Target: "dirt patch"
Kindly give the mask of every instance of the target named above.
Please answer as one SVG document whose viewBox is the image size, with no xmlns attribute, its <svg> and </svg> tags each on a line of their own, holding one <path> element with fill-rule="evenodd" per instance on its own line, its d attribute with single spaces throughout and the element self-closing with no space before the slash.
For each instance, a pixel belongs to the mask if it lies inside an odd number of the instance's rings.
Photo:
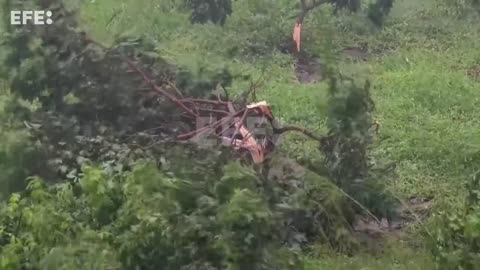
<svg viewBox="0 0 480 270">
<path fill-rule="evenodd" d="M 297 60 L 295 66 L 295 74 L 298 81 L 305 84 L 311 83 L 315 83 L 320 82 L 323 78 L 322 69 L 322 65 L 318 58 L 309 57 L 309 56 L 302 55 L 297 57 Z"/>
<path fill-rule="evenodd" d="M 310 56 L 303 54 L 301 54 L 296 57 L 295 70 L 295 74 L 298 81 L 305 84 L 321 82 L 324 78 L 323 73 L 323 67 L 319 59 L 315 57 Z M 365 49 L 358 47 L 350 47 L 342 50 L 342 54 L 349 60 L 356 61 L 367 61 L 370 55 L 367 49 Z"/>
<path fill-rule="evenodd" d="M 467 72 L 468 76 L 474 80 L 476 81 L 480 81 L 480 65 L 475 65 L 474 67 L 470 68 Z"/>
<path fill-rule="evenodd" d="M 385 219 L 380 220 L 380 223 L 371 218 L 358 218 L 354 228 L 355 232 L 362 232 L 371 235 L 380 235 L 404 229 L 411 225 L 416 224 L 424 220 L 430 214 L 430 210 L 432 206 L 432 202 L 431 198 L 412 197 L 396 210 L 399 214 L 397 218 L 389 222 Z"/>
<path fill-rule="evenodd" d="M 380 240 L 387 238 L 401 239 L 407 237 L 406 229 L 413 225 L 418 224 L 424 220 L 430 215 L 430 211 L 433 203 L 432 198 L 412 197 L 396 210 L 399 214 L 397 218 L 389 222 L 385 219 L 383 219 L 378 222 L 370 217 L 358 217 L 354 225 L 354 229 L 355 235 L 361 244 L 365 245 L 370 251 L 380 251 L 382 246 Z"/>
<path fill-rule="evenodd" d="M 367 61 L 370 55 L 370 54 L 366 48 L 354 47 L 350 47 L 342 50 L 343 55 L 348 59 L 356 61 Z"/>
</svg>

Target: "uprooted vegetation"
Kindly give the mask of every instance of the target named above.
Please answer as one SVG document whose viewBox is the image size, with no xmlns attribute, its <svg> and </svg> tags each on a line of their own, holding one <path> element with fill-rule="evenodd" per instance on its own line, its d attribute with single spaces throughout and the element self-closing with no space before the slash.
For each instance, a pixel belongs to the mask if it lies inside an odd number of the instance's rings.
<svg viewBox="0 0 480 270">
<path fill-rule="evenodd" d="M 451 80 L 427 65 L 434 58 L 416 53 L 404 57 L 395 51 L 405 42 L 427 43 L 437 50 L 442 48 L 432 39 L 398 35 L 406 24 L 395 24 L 379 35 L 379 40 L 365 40 L 355 35 L 338 49 L 332 25 L 324 22 L 332 18 L 342 39 L 352 26 L 361 29 L 375 6 L 385 15 L 389 13 L 392 1 L 374 1 L 357 15 L 342 11 L 341 5 L 356 5 L 361 1 L 336 1 L 337 7 L 326 4 L 307 12 L 301 52 L 278 51 L 298 16 L 285 20 L 293 2 L 277 4 L 266 1 L 185 1 L 143 2 L 153 21 L 138 19 L 138 25 L 147 25 L 151 31 L 136 37 L 127 34 L 105 41 L 79 24 L 76 9 L 65 8 L 62 1 L 50 0 L 39 2 L 54 11 L 56 24 L 47 27 L 18 27 L 10 29 L 3 45 L 7 56 L 3 73 L 11 93 L 0 104 L 6 104 L 2 118 L 11 132 L 0 134 L 11 147 L 0 147 L 0 166 L 6 170 L 0 181 L 7 199 L 0 207 L 0 265 L 6 269 L 304 269 L 343 269 L 354 266 L 369 269 L 370 261 L 355 262 L 364 251 L 373 252 L 383 262 L 385 238 L 393 237 L 395 247 L 406 245 L 408 260 L 425 250 L 431 251 L 440 268 L 453 269 L 459 265 L 475 270 L 477 249 L 476 230 L 478 176 L 469 183 L 469 199 L 463 215 L 442 214 L 431 224 L 425 224 L 441 198 L 435 192 L 440 186 L 424 192 L 429 179 L 470 174 L 475 168 L 478 155 L 473 139 L 464 155 L 454 155 L 438 130 L 445 118 L 453 119 L 455 131 L 467 130 L 468 121 L 477 111 L 467 100 L 450 92 L 447 84 L 473 94 L 475 79 L 463 84 L 463 72 L 476 63 L 474 59 L 462 64 Z M 104 20 L 111 30 L 120 24 L 137 25 L 136 17 L 116 7 Z M 373 85 L 356 73 L 345 72 L 345 64 L 356 67 L 367 62 L 376 70 Z M 306 62 L 296 70 L 306 73 L 308 84 L 299 84 L 290 65 L 299 59 Z M 330 266 L 328 255 L 315 253 L 317 246 L 338 254 L 339 265 Z M 184 63 L 200 54 L 208 58 L 196 71 Z M 407 191 L 405 203 L 391 192 L 393 186 L 401 191 L 418 183 L 420 187 Z M 199 8 L 203 2 L 215 3 L 213 9 L 224 9 L 222 14 Z M 411 263 L 399 262 L 394 254 L 391 266 L 413 269 Z M 424 248 L 424 238 L 410 232 L 412 228 L 425 232 L 429 250 Z M 233 63 L 226 68 L 212 64 L 225 58 Z M 429 92 L 432 82 L 422 78 L 436 79 L 437 94 Z M 6 1 L 18 10 L 25 1 Z M 155 14 L 172 6 L 173 15 Z M 466 146 L 457 143 L 454 152 L 466 151 Z M 440 128 L 449 135 L 456 134 L 451 128 Z M 354 60 L 342 62 L 342 52 Z M 109 4 L 89 3 L 95 9 Z M 466 132 L 461 134 L 466 141 L 472 134 Z M 399 108 L 411 110 L 403 116 Z"/>
</svg>

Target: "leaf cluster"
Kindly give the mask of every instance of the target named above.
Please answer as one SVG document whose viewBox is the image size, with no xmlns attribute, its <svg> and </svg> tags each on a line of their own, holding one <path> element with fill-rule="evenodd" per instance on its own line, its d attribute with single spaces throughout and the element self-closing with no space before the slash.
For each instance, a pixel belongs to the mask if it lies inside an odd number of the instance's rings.
<svg viewBox="0 0 480 270">
<path fill-rule="evenodd" d="M 187 4 L 190 8 L 192 10 L 191 13 L 190 19 L 192 23 L 204 23 L 211 22 L 217 24 L 224 25 L 228 16 L 232 14 L 232 4 L 231 0 L 186 0 Z"/>
<path fill-rule="evenodd" d="M 281 217 L 258 190 L 258 179 L 254 172 L 236 163 L 231 163 L 222 168 L 222 175 L 216 175 L 211 171 L 196 166 L 182 172 L 160 171 L 152 164 L 138 164 L 132 171 L 124 173 L 109 172 L 97 167 L 85 166 L 78 183 L 67 182 L 48 186 L 40 179 L 32 178 L 24 194 L 13 194 L 6 205 L 2 205 L 0 213 L 0 264 L 3 269 L 66 269 L 70 267 L 77 269 L 87 266 L 91 269 L 284 269 L 298 269 L 295 254 L 283 247 L 276 229 Z"/>
<path fill-rule="evenodd" d="M 472 179 L 466 184 L 467 194 L 464 207 L 460 210 L 456 209 L 453 211 L 442 211 L 436 214 L 434 228 L 429 236 L 430 240 L 429 242 L 431 251 L 434 256 L 437 268 L 448 270 L 459 269 L 472 270 L 478 268 L 480 261 L 480 174 L 476 173 Z"/>
</svg>

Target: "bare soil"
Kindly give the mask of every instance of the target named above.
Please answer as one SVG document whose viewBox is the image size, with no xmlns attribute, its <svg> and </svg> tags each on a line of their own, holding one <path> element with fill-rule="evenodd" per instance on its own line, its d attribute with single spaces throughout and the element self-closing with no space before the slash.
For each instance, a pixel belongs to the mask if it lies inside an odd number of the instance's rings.
<svg viewBox="0 0 480 270">
<path fill-rule="evenodd" d="M 358 47 L 351 47 L 347 48 L 344 48 L 342 52 L 345 57 L 351 60 L 358 61 L 365 61 L 369 59 L 370 54 L 367 49 L 362 48 Z"/>
<path fill-rule="evenodd" d="M 407 230 L 411 227 L 419 224 L 425 220 L 430 214 L 433 203 L 432 198 L 412 197 L 396 210 L 399 214 L 397 218 L 389 222 L 385 219 L 383 219 L 378 222 L 370 217 L 358 216 L 354 226 L 355 236 L 360 243 L 373 253 L 382 252 L 383 246 L 383 240 L 388 239 L 402 240 L 408 238 Z"/>
<path fill-rule="evenodd" d="M 305 55 L 300 55 L 297 59 L 295 66 L 295 73 L 297 80 L 301 83 L 307 84 L 311 83 L 315 83 L 319 82 L 324 79 L 322 72 L 322 66 L 318 58 L 312 58 Z"/>
<path fill-rule="evenodd" d="M 306 53 L 301 53 L 296 56 L 297 60 L 295 66 L 295 75 L 298 81 L 303 84 L 316 83 L 322 81 L 324 78 L 322 65 L 320 59 L 304 54 Z M 354 61 L 366 61 L 370 55 L 367 49 L 365 49 L 358 47 L 350 47 L 342 50 L 342 55 L 348 59 Z"/>
</svg>

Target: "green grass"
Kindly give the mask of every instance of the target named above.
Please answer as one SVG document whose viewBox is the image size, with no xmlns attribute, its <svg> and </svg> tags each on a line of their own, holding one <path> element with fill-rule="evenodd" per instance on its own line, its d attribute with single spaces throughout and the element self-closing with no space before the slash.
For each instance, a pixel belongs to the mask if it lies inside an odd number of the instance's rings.
<svg viewBox="0 0 480 270">
<path fill-rule="evenodd" d="M 412 248 L 410 244 L 397 236 L 387 238 L 384 242 L 376 241 L 371 239 L 368 245 L 368 250 L 356 254 L 352 256 L 342 255 L 333 253 L 327 249 L 320 247 L 311 251 L 304 257 L 305 265 L 305 270 L 318 270 L 322 269 L 335 270 L 379 270 L 383 269 L 394 270 L 434 270 L 434 263 L 430 254 L 421 247 Z"/>
<path fill-rule="evenodd" d="M 479 24 L 442 15 L 433 9 L 435 1 L 398 0 L 384 29 L 375 29 L 361 16 L 348 17 L 332 20 L 321 10 L 311 14 L 304 29 L 304 47 L 319 54 L 328 43 L 336 50 L 366 41 L 371 49 L 380 52 L 365 63 L 339 62 L 344 72 L 368 76 L 373 82 L 373 94 L 381 127 L 373 155 L 395 161 L 399 178 L 390 187 L 401 197 L 416 195 L 424 196 L 431 195 L 442 205 L 457 201 L 462 193 L 462 184 L 480 165 L 480 83 L 466 76 L 466 70 L 474 64 L 480 64 L 480 29 Z M 282 15 L 286 12 L 280 0 L 270 11 L 265 9 L 266 1 L 240 1 L 234 5 L 234 13 L 223 28 L 215 25 L 189 25 L 188 15 L 173 11 L 172 1 L 128 0 L 104 0 L 90 2 L 83 6 L 83 18 L 91 35 L 105 43 L 111 43 L 115 35 L 128 34 L 141 35 L 155 42 L 159 54 L 177 65 L 193 68 L 203 64 L 209 67 L 226 66 L 234 73 L 250 75 L 254 81 L 263 74 L 264 80 L 258 91 L 259 98 L 268 101 L 277 117 L 286 122 L 303 125 L 320 132 L 325 131 L 326 84 L 322 83 L 307 85 L 298 84 L 293 74 L 293 58 L 276 52 L 258 57 L 249 56 L 249 49 L 267 50 L 276 42 L 289 35 L 293 21 Z M 341 256 L 315 256 L 306 258 L 307 269 L 428 269 L 431 263 L 423 252 L 416 252 L 406 247 L 392 249 L 379 258 L 365 255 L 348 258 Z M 282 148 L 293 158 L 319 158 L 311 143 L 292 134 Z M 229 91 L 238 92 L 248 87 L 248 82 L 236 82 Z M 336 36 L 328 36 L 329 31 L 336 31 Z M 252 15 L 255 9 L 261 10 L 258 15 Z"/>
<path fill-rule="evenodd" d="M 349 257 L 341 255 L 335 256 L 309 258 L 305 259 L 305 270 L 319 270 L 323 269 L 334 270 L 381 270 L 385 269 L 392 270 L 425 270 L 434 269 L 432 261 L 427 254 L 422 254 L 420 255 L 408 249 L 403 249 L 390 254 L 382 254 L 382 256 L 375 257 L 368 254 L 361 255 L 357 255 L 353 257 Z"/>
<path fill-rule="evenodd" d="M 450 66 L 455 62 L 445 58 L 443 53 L 432 52 L 426 50 L 418 49 L 416 50 L 397 54 L 387 57 L 375 65 L 377 72 L 375 82 L 376 87 L 375 98 L 377 102 L 378 116 L 382 124 L 382 131 L 379 140 L 380 147 L 388 151 L 388 155 L 394 160 L 401 161 L 400 168 L 404 167 L 408 173 L 403 175 L 403 184 L 408 186 L 406 193 L 410 190 L 416 192 L 426 188 L 433 192 L 438 192 L 436 186 L 473 172 L 477 167 L 480 144 L 478 133 L 478 126 L 480 117 L 479 96 L 478 90 L 480 85 L 470 80 L 462 70 L 455 70 Z"/>
</svg>

